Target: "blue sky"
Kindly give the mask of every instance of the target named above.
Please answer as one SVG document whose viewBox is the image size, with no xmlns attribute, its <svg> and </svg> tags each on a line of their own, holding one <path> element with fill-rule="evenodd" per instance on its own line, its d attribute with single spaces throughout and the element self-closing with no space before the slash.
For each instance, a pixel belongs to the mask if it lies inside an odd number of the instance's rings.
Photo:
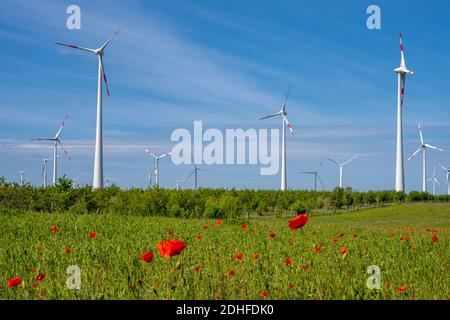
<svg viewBox="0 0 450 320">
<path fill-rule="evenodd" d="M 30 138 L 53 135 L 66 114 L 70 117 L 61 137 L 73 160 L 59 159 L 59 172 L 72 177 L 80 176 L 80 183 L 92 183 L 96 106 L 96 58 L 83 52 L 57 47 L 55 41 L 97 48 L 121 25 L 123 30 L 107 49 L 105 63 L 112 97 L 104 99 L 104 173 L 123 187 L 145 187 L 149 160 L 142 149 L 149 146 L 157 153 L 169 151 L 173 145 L 169 137 L 176 128 L 192 129 L 194 120 L 202 120 L 205 127 L 224 128 L 278 128 L 278 120 L 257 121 L 260 116 L 277 111 L 290 83 L 292 89 L 287 111 L 297 135 L 288 139 L 288 184 L 290 188 L 313 188 L 312 177 L 298 175 L 299 171 L 319 170 L 327 188 L 331 189 L 338 184 L 338 170 L 330 163 L 319 165 L 323 155 L 343 161 L 356 154 L 360 157 L 345 169 L 344 184 L 359 190 L 393 189 L 395 174 L 396 75 L 392 70 L 400 64 L 398 32 L 403 31 L 407 66 L 418 73 L 407 79 L 404 112 L 405 158 L 419 146 L 417 123 L 422 123 L 428 143 L 450 150 L 448 106 L 450 70 L 449 42 L 450 26 L 448 19 L 450 4 L 446 0 L 424 1 L 223 1 L 55 1 L 3 0 L 0 4 L 0 146 L 0 174 L 13 181 L 20 177 L 14 170 L 29 168 L 25 178 L 35 184 L 41 184 L 41 164 L 32 150 L 51 156 L 51 145 L 31 142 Z M 215 165 L 198 178 L 200 186 L 248 188 L 279 188 L 279 176 L 259 176 L 259 166 Z M 173 188 L 176 180 L 186 176 L 192 169 L 188 166 L 176 166 L 169 161 L 161 161 L 161 186 Z M 405 161 L 405 176 L 407 191 L 421 189 L 421 157 L 409 162 Z M 75 3 L 81 7 L 81 30 L 66 29 L 66 7 Z M 370 30 L 366 28 L 367 6 L 375 3 L 381 7 L 381 30 Z M 449 151 L 441 154 L 428 153 L 428 173 L 439 163 L 450 166 Z M 442 183 L 438 191 L 444 193 L 446 186 Z M 443 172 L 439 172 L 439 179 L 443 182 Z"/>
</svg>

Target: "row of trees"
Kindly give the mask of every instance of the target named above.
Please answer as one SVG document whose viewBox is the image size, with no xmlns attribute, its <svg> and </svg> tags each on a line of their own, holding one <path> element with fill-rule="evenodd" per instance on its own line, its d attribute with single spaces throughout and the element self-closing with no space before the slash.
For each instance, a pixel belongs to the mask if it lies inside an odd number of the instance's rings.
<svg viewBox="0 0 450 320">
<path fill-rule="evenodd" d="M 73 188 L 70 180 L 63 178 L 59 178 L 59 183 L 55 186 L 45 188 L 28 185 L 22 186 L 8 183 L 0 177 L 0 208 L 6 208 L 44 212 L 71 212 L 76 214 L 97 213 L 112 213 L 128 215 L 137 215 L 160 216 L 194 218 L 235 218 L 253 215 L 266 215 L 271 214 L 282 215 L 312 211 L 318 214 L 325 212 L 333 212 L 350 209 L 411 201 L 450 201 L 450 196 L 434 196 L 427 193 L 412 192 L 408 194 L 392 191 L 380 191 L 358 192 L 349 188 L 345 189 L 337 188 L 332 191 L 322 191 L 318 192 L 301 190 L 278 191 L 268 190 L 203 189 L 195 190 L 173 190 L 154 188 L 145 190 L 141 189 L 121 189 L 115 186 L 93 191 L 90 186 L 78 188 Z"/>
</svg>

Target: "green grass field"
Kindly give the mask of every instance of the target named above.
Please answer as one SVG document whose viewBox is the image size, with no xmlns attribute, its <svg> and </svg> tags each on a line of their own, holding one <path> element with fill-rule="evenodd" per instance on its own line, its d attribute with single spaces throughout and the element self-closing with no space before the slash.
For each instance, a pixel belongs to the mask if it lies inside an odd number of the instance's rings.
<svg viewBox="0 0 450 320">
<path fill-rule="evenodd" d="M 450 295 L 450 234 L 450 204 L 406 204 L 329 216 L 312 216 L 304 229 L 291 231 L 285 218 L 262 218 L 245 221 L 225 221 L 218 227 L 215 220 L 191 220 L 114 215 L 77 215 L 69 214 L 3 213 L 0 217 L 0 299 L 448 299 Z M 187 247 L 180 255 L 170 258 L 161 258 L 156 247 L 157 243 L 167 239 L 179 239 L 187 243 Z M 78 265 L 81 269 L 81 290 L 71 290 L 66 287 L 67 275 L 66 268 L 71 265 Z M 369 275 L 365 272 L 370 265 L 379 266 L 381 271 L 381 288 L 371 290 L 365 285 Z M 140 258 L 141 252 L 153 250 L 155 259 L 148 264 Z M 24 280 L 20 286 L 8 288 L 8 279 L 20 277 Z M 44 273 L 46 278 L 36 283 L 35 276 Z M 241 260 L 233 258 L 239 253 L 245 254 Z M 89 238 L 90 232 L 96 232 L 97 238 Z M 60 227 L 56 233 L 49 230 L 54 226 Z M 248 225 L 246 231 L 241 228 L 242 222 Z M 287 258 L 293 259 L 289 266 L 285 262 Z M 343 256 L 340 249 L 345 247 L 347 252 Z M 317 253 L 316 247 L 321 247 L 324 251 Z M 233 277 L 227 274 L 231 270 L 235 271 Z M 431 242 L 434 235 L 438 241 Z M 253 254 L 260 254 L 255 260 Z M 195 266 L 202 266 L 197 272 Z"/>
</svg>

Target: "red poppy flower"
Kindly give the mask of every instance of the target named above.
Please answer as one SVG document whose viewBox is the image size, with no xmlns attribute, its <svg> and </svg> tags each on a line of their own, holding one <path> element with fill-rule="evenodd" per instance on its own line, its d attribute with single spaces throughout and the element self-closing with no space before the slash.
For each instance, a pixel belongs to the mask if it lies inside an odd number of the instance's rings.
<svg viewBox="0 0 450 320">
<path fill-rule="evenodd" d="M 68 255 L 71 251 L 71 248 L 67 247 L 66 246 L 65 251 Z"/>
<path fill-rule="evenodd" d="M 38 287 L 39 283 L 38 281 L 34 281 L 32 285 L 34 287 Z"/>
<path fill-rule="evenodd" d="M 268 291 L 259 291 L 259 295 L 263 298 L 266 298 L 268 295 Z"/>
<path fill-rule="evenodd" d="M 152 251 L 150 250 L 141 254 L 141 260 L 142 260 L 148 263 L 152 261 L 154 256 Z"/>
<path fill-rule="evenodd" d="M 292 231 L 297 230 L 295 229 L 302 228 L 308 221 L 308 216 L 305 214 L 300 214 L 295 218 L 291 220 L 288 220 L 289 226 Z"/>
<path fill-rule="evenodd" d="M 391 287 L 392 283 L 391 281 L 388 281 L 384 284 L 388 287 Z"/>
<path fill-rule="evenodd" d="M 402 293 L 406 291 L 406 287 L 405 286 L 401 286 L 396 289 L 398 291 L 396 292 Z"/>
<path fill-rule="evenodd" d="M 197 235 L 196 238 L 198 240 L 202 239 L 202 235 Z"/>
<path fill-rule="evenodd" d="M 286 258 L 285 261 L 285 265 L 291 265 L 293 261 L 291 258 Z"/>
<path fill-rule="evenodd" d="M 234 270 L 229 270 L 227 273 L 228 277 L 233 277 L 234 275 Z"/>
<path fill-rule="evenodd" d="M 409 239 L 409 237 L 405 237 L 407 236 L 403 237 L 400 237 L 400 241 L 408 241 Z"/>
<path fill-rule="evenodd" d="M 90 238 L 93 239 L 91 238 L 96 238 L 97 236 L 96 232 L 91 232 L 89 235 Z"/>
<path fill-rule="evenodd" d="M 239 253 L 236 255 L 236 259 L 241 260 L 244 256 L 244 254 L 243 253 Z"/>
<path fill-rule="evenodd" d="M 415 253 L 417 250 L 416 248 L 411 248 L 411 252 Z"/>
<path fill-rule="evenodd" d="M 220 220 L 217 220 L 216 225 L 218 226 L 222 225 L 222 220 L 218 219 Z"/>
<path fill-rule="evenodd" d="M 344 237 L 344 233 L 340 233 L 338 237 L 339 238 L 343 238 Z"/>
<path fill-rule="evenodd" d="M 248 225 L 246 224 L 242 224 L 242 230 L 246 230 Z"/>
<path fill-rule="evenodd" d="M 308 270 L 311 266 L 310 264 L 305 264 L 303 265 L 302 266 L 303 271 L 304 270 Z"/>
<path fill-rule="evenodd" d="M 14 287 L 18 286 L 22 283 L 22 279 L 20 277 L 16 277 L 16 278 L 9 279 L 8 282 L 8 287 Z"/>
<path fill-rule="evenodd" d="M 172 230 L 168 230 L 168 235 L 172 235 L 173 233 L 173 231 Z"/>
<path fill-rule="evenodd" d="M 270 231 L 269 234 L 270 238 L 272 238 L 273 239 L 276 235 L 276 233 L 272 231 Z"/>
<path fill-rule="evenodd" d="M 332 240 L 335 244 L 336 243 L 338 242 L 338 238 L 332 238 Z"/>
<path fill-rule="evenodd" d="M 194 271 L 197 272 L 203 269 L 203 266 L 198 265 L 194 267 Z"/>
<path fill-rule="evenodd" d="M 341 255 L 343 255 L 347 253 L 347 248 L 346 247 L 342 247 L 340 250 Z"/>
<path fill-rule="evenodd" d="M 36 276 L 35 279 L 37 281 L 41 281 L 46 277 L 45 274 L 42 273 L 42 274 Z"/>
<path fill-rule="evenodd" d="M 316 246 L 315 249 L 315 253 L 319 254 L 320 253 L 323 251 L 323 248 L 319 246 Z"/>
<path fill-rule="evenodd" d="M 259 258 L 260 256 L 261 255 L 257 253 L 253 253 L 252 255 L 254 260 L 255 258 L 255 260 Z"/>
<path fill-rule="evenodd" d="M 187 244 L 183 242 L 177 239 L 175 240 L 167 240 L 163 242 L 158 242 L 157 247 L 161 256 L 167 258 L 178 255 L 185 249 L 186 245 Z"/>
<path fill-rule="evenodd" d="M 358 236 L 355 234 L 352 235 L 352 240 L 356 240 Z"/>
<path fill-rule="evenodd" d="M 203 229 L 207 229 L 208 227 L 209 226 L 206 225 L 202 226 Z"/>
<path fill-rule="evenodd" d="M 50 231 L 53 233 L 57 232 L 59 229 L 59 227 L 58 226 L 54 226 L 50 228 Z"/>
<path fill-rule="evenodd" d="M 433 236 L 432 239 L 432 243 L 434 243 L 438 241 L 438 237 L 437 236 Z"/>
</svg>

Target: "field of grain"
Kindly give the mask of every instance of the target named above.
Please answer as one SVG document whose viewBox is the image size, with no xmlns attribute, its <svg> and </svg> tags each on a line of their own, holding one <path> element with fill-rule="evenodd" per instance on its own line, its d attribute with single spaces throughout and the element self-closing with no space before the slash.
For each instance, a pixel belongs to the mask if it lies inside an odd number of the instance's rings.
<svg viewBox="0 0 450 320">
<path fill-rule="evenodd" d="M 25 213 L 5 210 L 0 216 L 0 299 L 442 299 L 450 298 L 450 275 L 449 271 L 450 253 L 450 204 L 420 204 L 399 205 L 328 216 L 310 216 L 308 223 L 302 228 L 291 232 L 286 219 L 265 217 L 246 220 L 209 220 L 113 215 L 92 215 Z M 168 258 L 160 257 L 157 244 L 168 239 L 178 239 L 186 243 L 186 248 L 178 255 Z M 81 270 L 81 289 L 67 289 L 67 267 L 76 264 Z M 369 289 L 366 284 L 370 275 L 366 271 L 370 265 L 379 266 L 381 273 L 380 289 Z M 149 251 L 153 252 L 153 260 L 146 262 L 142 254 Z M 18 277 L 22 282 L 18 285 L 8 285 L 8 281 Z"/>
</svg>

